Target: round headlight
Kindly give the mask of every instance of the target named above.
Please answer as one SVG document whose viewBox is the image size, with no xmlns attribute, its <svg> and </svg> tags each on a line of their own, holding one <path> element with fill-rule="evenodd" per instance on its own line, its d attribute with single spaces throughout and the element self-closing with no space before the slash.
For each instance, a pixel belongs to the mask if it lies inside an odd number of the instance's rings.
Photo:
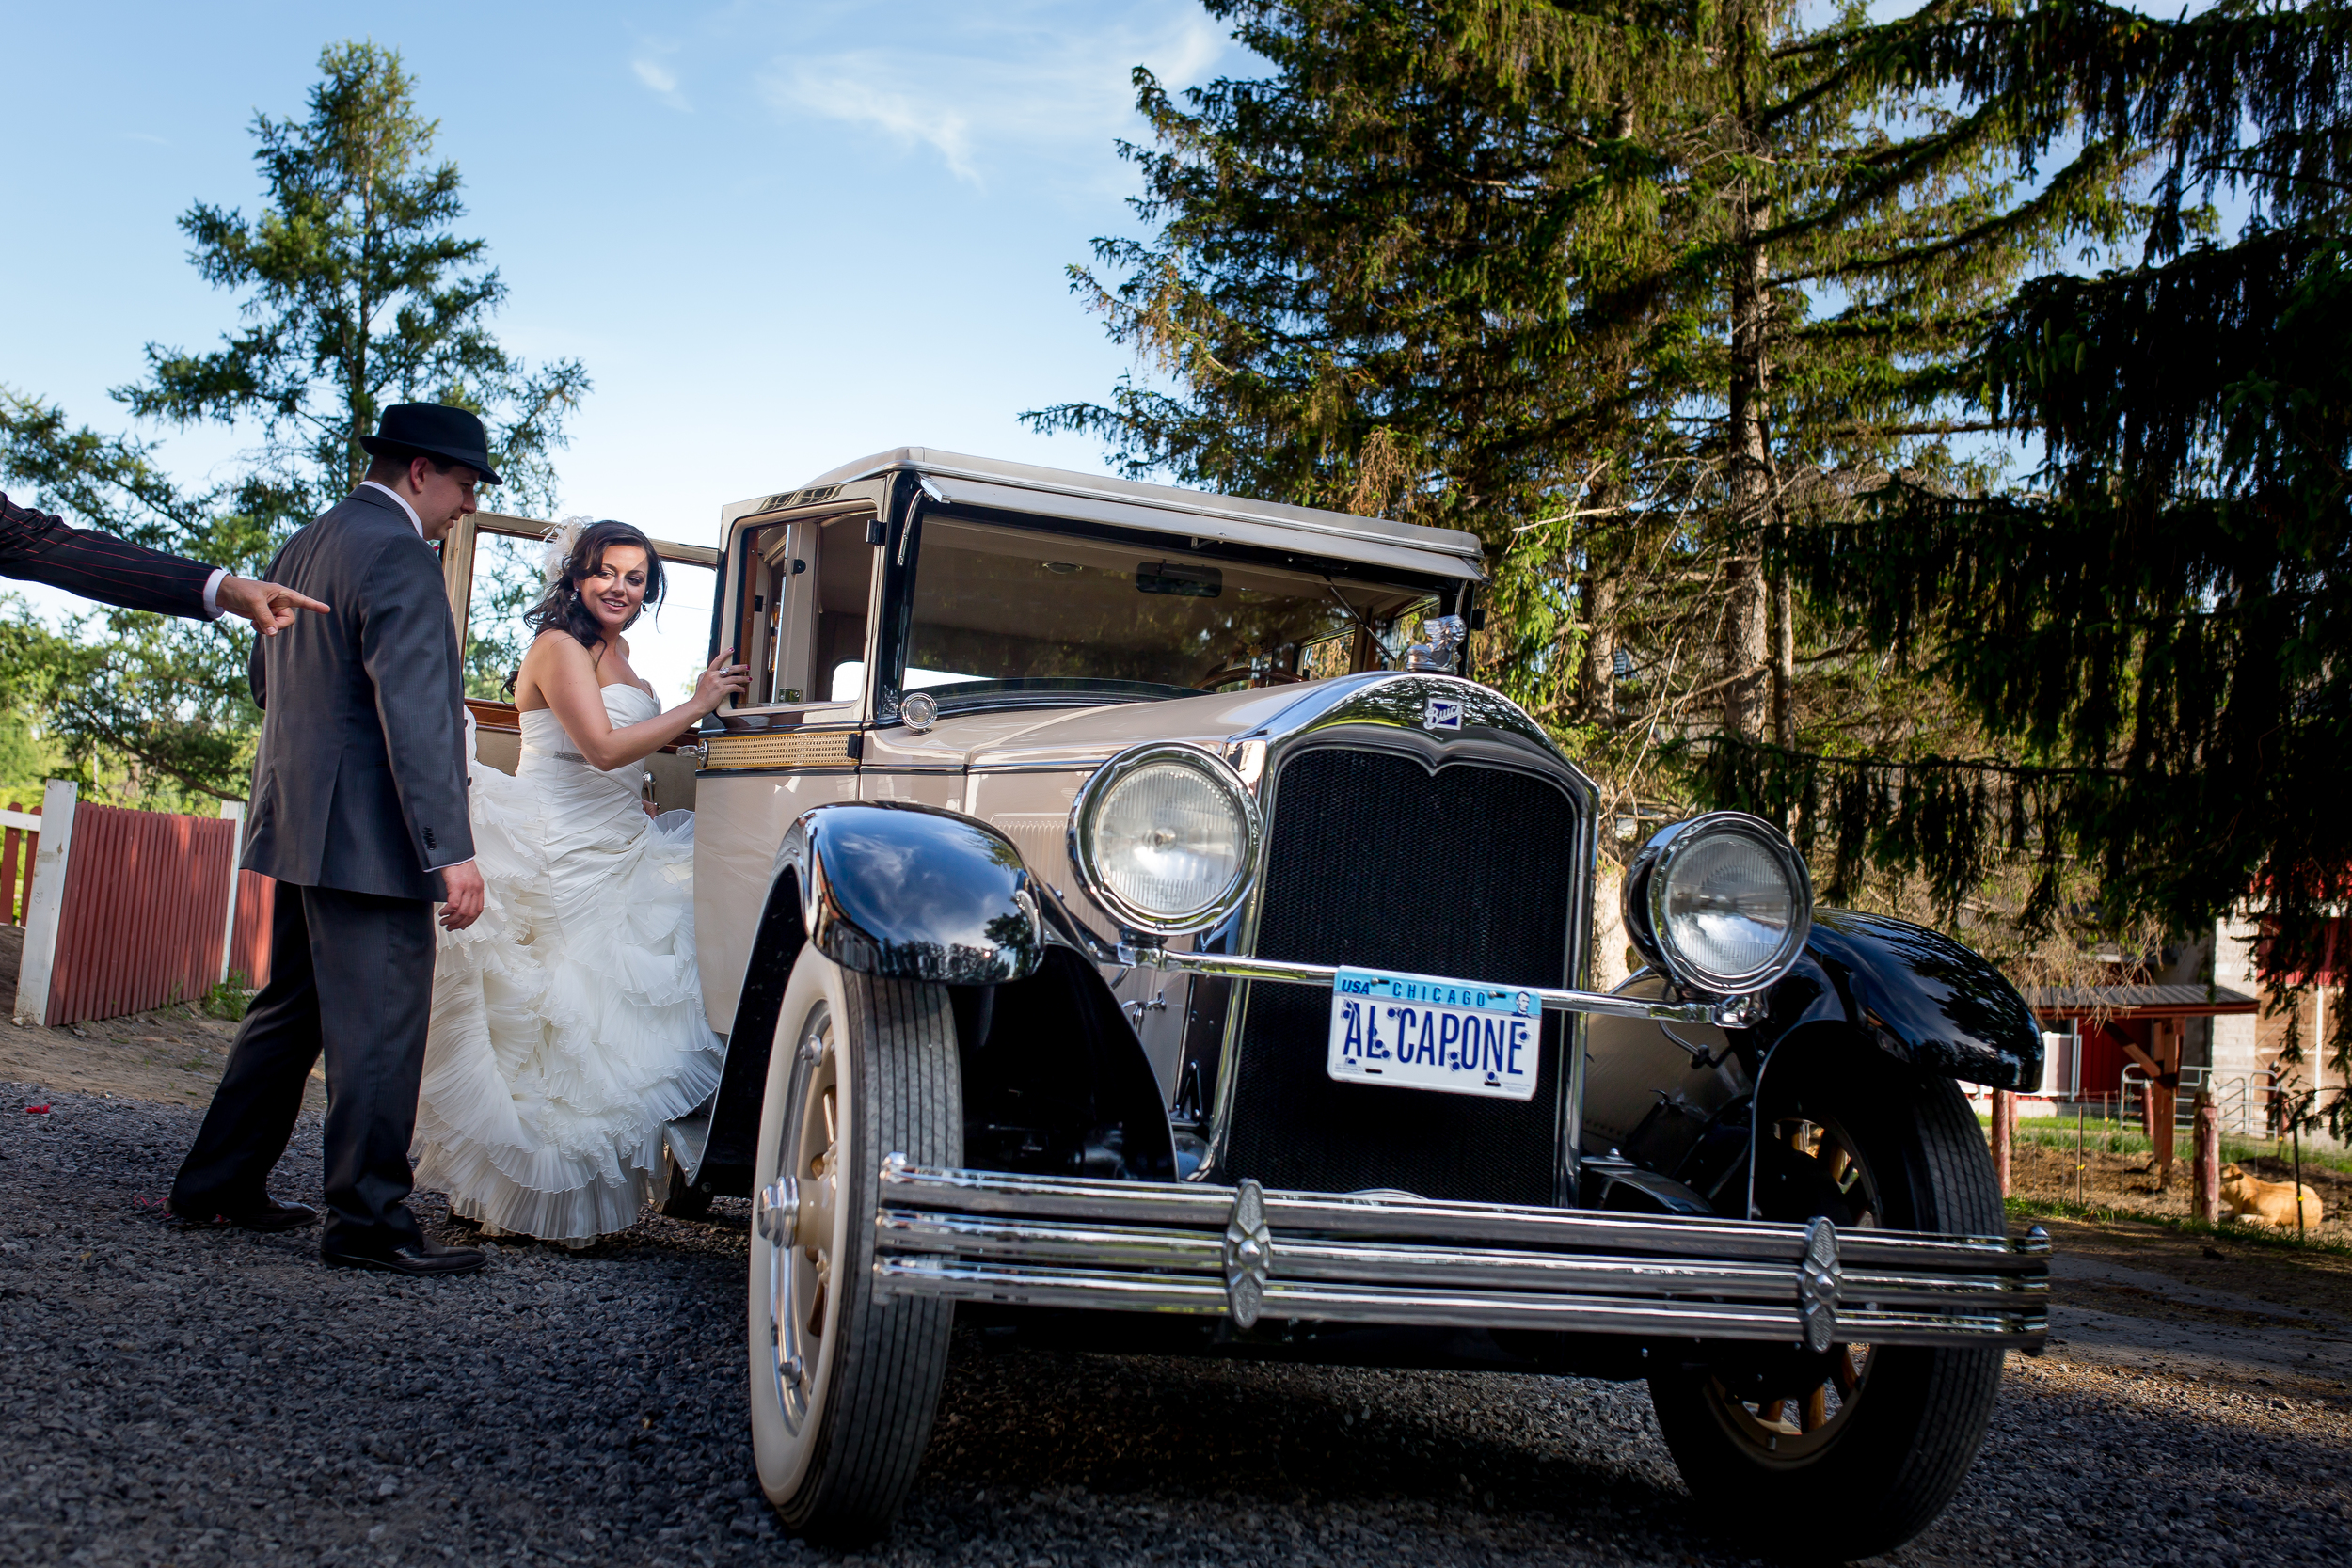
<svg viewBox="0 0 2352 1568">
<path fill-rule="evenodd" d="M 1137 748 L 1115 757 L 1089 779 L 1073 804 L 1070 829 L 1073 861 L 1089 894 L 1120 923 L 1136 931 L 1169 936 L 1202 930 L 1217 923 L 1242 900 L 1256 860 L 1259 826 L 1255 803 L 1240 778 L 1216 755 L 1194 746 L 1162 743 Z"/>
<path fill-rule="evenodd" d="M 1802 951 L 1810 929 L 1812 895 L 1807 868 L 1786 836 L 1768 823 L 1743 813 L 1713 813 L 1660 831 L 1639 855 L 1626 880 L 1627 929 L 1638 947 L 1686 989 L 1719 996 L 1744 994 L 1765 988 L 1788 972 Z"/>
</svg>

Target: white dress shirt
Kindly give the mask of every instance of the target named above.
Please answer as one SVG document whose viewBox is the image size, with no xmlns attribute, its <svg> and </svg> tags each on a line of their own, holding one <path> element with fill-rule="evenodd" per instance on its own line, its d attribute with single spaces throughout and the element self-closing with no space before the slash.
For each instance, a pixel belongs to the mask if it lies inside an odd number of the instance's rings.
<svg viewBox="0 0 2352 1568">
<path fill-rule="evenodd" d="M 363 480 L 360 486 L 375 488 L 394 500 L 421 539 L 424 535 L 421 518 L 408 501 L 395 490 L 380 482 L 370 480 Z"/>
</svg>

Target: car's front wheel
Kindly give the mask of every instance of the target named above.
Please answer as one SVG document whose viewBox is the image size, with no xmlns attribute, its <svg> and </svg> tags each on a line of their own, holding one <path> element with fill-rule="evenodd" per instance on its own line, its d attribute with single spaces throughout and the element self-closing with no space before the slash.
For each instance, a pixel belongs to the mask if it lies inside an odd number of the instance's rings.
<svg viewBox="0 0 2352 1568">
<path fill-rule="evenodd" d="M 880 1164 L 893 1151 L 934 1166 L 961 1164 L 961 1088 L 951 1006 L 944 987 L 871 977 L 842 969 L 811 947 L 803 948 L 788 982 L 770 1063 L 755 1168 L 749 1298 L 750 1405 L 756 1463 L 763 1490 L 788 1529 L 824 1544 L 851 1547 L 881 1536 L 907 1494 L 929 1437 L 945 1374 L 953 1305 L 936 1300 L 875 1300 L 871 1279 Z"/>
<path fill-rule="evenodd" d="M 1708 1359 L 1667 1361 L 1649 1379 L 1660 1429 L 1695 1498 L 1750 1544 L 1778 1557 L 1839 1562 L 1889 1550 L 1923 1529 L 1948 1503 L 1979 1447 L 1997 1392 L 2004 1353 L 1997 1349 L 1879 1346 L 1844 1342 L 1817 1356 L 1793 1349 L 1721 1347 Z M 1841 1064 L 1782 1068 L 1796 1083 L 1767 1084 L 1768 1105 L 1756 1176 L 1757 1203 L 1765 1219 L 1829 1218 L 1839 1229 L 1886 1227 L 1948 1234 L 2002 1235 L 2006 1220 L 1982 1135 L 1958 1086 L 1848 1057 Z"/>
</svg>

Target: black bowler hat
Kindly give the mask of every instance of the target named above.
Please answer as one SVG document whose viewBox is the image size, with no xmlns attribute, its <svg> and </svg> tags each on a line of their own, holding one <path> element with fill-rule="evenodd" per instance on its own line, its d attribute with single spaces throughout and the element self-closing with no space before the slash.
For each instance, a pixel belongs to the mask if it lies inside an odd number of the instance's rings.
<svg viewBox="0 0 2352 1568">
<path fill-rule="evenodd" d="M 384 409 L 376 436 L 360 437 L 361 446 L 373 456 L 418 452 L 461 463 L 476 470 L 481 483 L 495 484 L 502 483 L 489 464 L 485 429 L 477 416 L 462 408 L 434 404 L 399 404 Z"/>
</svg>

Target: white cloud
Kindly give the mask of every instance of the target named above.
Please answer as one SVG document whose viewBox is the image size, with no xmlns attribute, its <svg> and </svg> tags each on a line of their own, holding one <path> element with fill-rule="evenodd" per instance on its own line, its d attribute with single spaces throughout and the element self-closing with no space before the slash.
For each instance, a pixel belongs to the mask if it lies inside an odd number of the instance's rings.
<svg viewBox="0 0 2352 1568">
<path fill-rule="evenodd" d="M 649 43 L 641 47 L 630 60 L 630 69 L 639 81 L 672 108 L 683 111 L 690 110 L 691 106 L 679 90 L 680 79 L 676 71 L 660 57 L 675 52 L 675 45 Z"/>
<path fill-rule="evenodd" d="M 1199 80 L 1227 49 L 1226 39 L 1203 13 L 1189 8 L 1172 17 L 1165 5 L 1138 6 L 1124 18 L 1087 11 L 1083 25 L 1069 5 L 1045 3 L 977 8 L 961 13 L 928 40 L 891 48 L 815 49 L 778 58 L 760 78 L 764 97 L 780 114 L 813 116 L 873 129 L 905 149 L 928 149 L 958 178 L 980 186 L 990 170 L 1015 162 L 1102 163 L 1115 139 L 1137 132 L 1131 72 L 1137 63 L 1150 65 L 1171 88 Z"/>
<path fill-rule="evenodd" d="M 834 55 L 822 61 L 799 63 L 767 82 L 769 101 L 835 119 L 877 127 L 903 146 L 926 145 L 936 150 L 956 177 L 979 184 L 979 176 L 972 162 L 969 122 L 961 113 L 922 101 L 919 93 L 896 91 L 876 84 L 894 63 L 892 55 L 878 53 Z"/>
</svg>

